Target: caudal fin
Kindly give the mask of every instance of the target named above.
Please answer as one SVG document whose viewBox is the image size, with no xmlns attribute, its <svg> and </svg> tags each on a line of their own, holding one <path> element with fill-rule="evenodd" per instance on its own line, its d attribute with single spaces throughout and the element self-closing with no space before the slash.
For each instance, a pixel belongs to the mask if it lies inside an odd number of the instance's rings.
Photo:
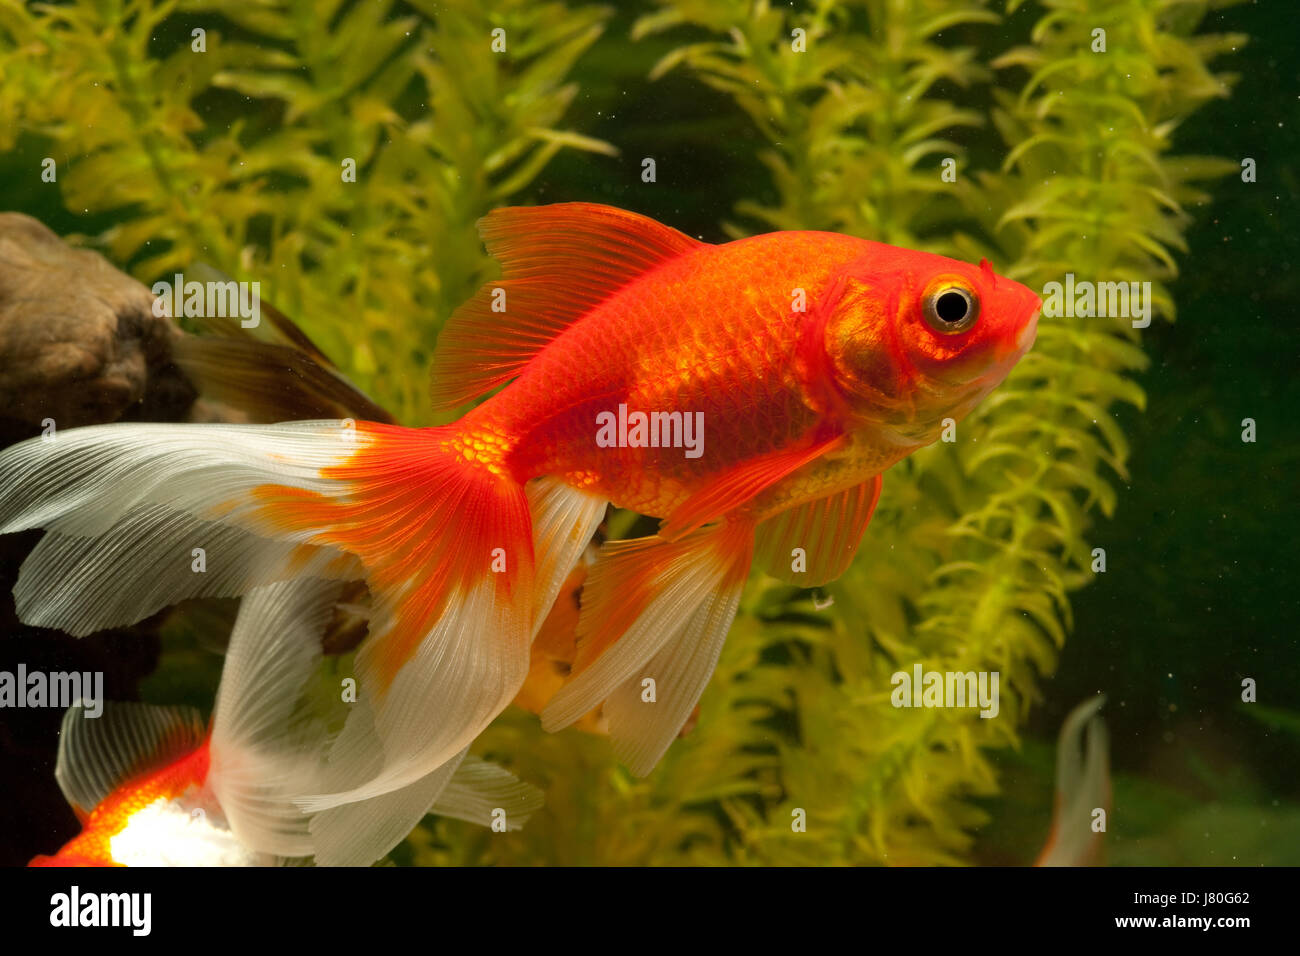
<svg viewBox="0 0 1300 956">
<path fill-rule="evenodd" d="M 413 825 L 429 805 L 423 797 L 437 789 L 427 778 L 467 746 L 513 698 L 526 676 L 532 635 L 604 513 L 604 501 L 544 478 L 523 486 L 483 462 L 483 450 L 464 440 L 454 428 L 415 430 L 366 425 L 356 457 L 328 474 L 350 490 L 340 497 L 285 487 L 258 490 L 277 535 L 292 537 L 307 531 L 313 544 L 341 549 L 361 559 L 372 596 L 370 633 L 355 659 L 359 697 L 329 755 L 331 789 L 301 800 L 302 807 L 315 813 L 411 787 L 414 793 L 394 814 Z"/>
<path fill-rule="evenodd" d="M 303 692 L 322 657 L 321 640 L 342 587 L 338 582 L 307 578 L 268 585 L 250 592 L 242 601 L 231 635 L 213 713 L 208 783 L 236 837 L 246 846 L 285 858 L 308 857 L 314 852 L 308 826 L 311 819 L 293 801 L 319 784 L 328 732 L 323 721 L 315 717 Z"/>
<path fill-rule="evenodd" d="M 306 579 L 259 588 L 243 599 L 232 634 L 213 718 L 209 783 L 235 835 L 244 845 L 285 858 L 313 857 L 318 865 L 370 865 L 389 851 L 429 812 L 464 818 L 472 814 L 485 827 L 493 821 L 480 811 L 487 802 L 521 825 L 541 802 L 541 791 L 520 782 L 499 767 L 458 755 L 410 785 L 312 814 L 297 805 L 304 797 L 383 768 L 381 749 L 367 767 L 329 765 L 326 729 L 303 694 L 321 657 L 321 637 L 331 619 L 341 586 L 335 582 Z"/>
<path fill-rule="evenodd" d="M 25 623 L 61 629 L 78 637 L 107 627 L 127 625 L 189 597 L 234 597 L 258 586 L 302 576 L 342 579 L 362 577 L 363 567 L 355 556 L 329 544 L 308 542 L 309 533 L 276 534 L 259 515 L 255 490 L 270 483 L 322 494 L 342 491 L 324 475 L 356 454 L 355 431 L 339 422 L 322 421 L 266 426 L 119 424 L 73 429 L 20 443 L 0 452 L 0 534 L 40 527 L 48 531 L 22 565 L 14 593 L 18 615 Z"/>
<path fill-rule="evenodd" d="M 207 743 L 202 777 L 196 767 L 193 785 L 210 792 L 216 805 L 209 804 L 244 847 L 259 852 L 264 860 L 314 858 L 318 864 L 367 865 L 376 861 L 403 838 L 427 811 L 488 826 L 501 822 L 508 829 L 518 829 L 543 802 L 541 792 L 492 763 L 459 755 L 416 786 L 328 811 L 315 821 L 292 801 L 326 784 L 326 730 L 303 695 L 320 657 L 320 639 L 340 587 L 337 583 L 310 579 L 258 588 L 244 599 L 232 634 L 209 735 L 196 710 L 129 703 L 106 703 L 102 719 L 86 719 L 84 705 L 70 707 L 63 721 L 56 774 L 62 792 L 82 820 L 124 784 L 195 754 Z M 415 802 L 410 816 L 392 812 L 410 800 Z"/>
<path fill-rule="evenodd" d="M 531 575 L 508 576 L 516 558 L 498 549 L 510 529 L 487 530 L 472 525 L 442 542 L 442 560 L 468 556 L 492 546 L 495 578 L 467 573 L 420 642 L 421 620 L 404 616 L 404 605 L 383 607 L 377 600 L 370 635 L 356 659 L 361 693 L 330 753 L 324 791 L 298 802 L 315 815 L 310 826 L 316 859 L 326 865 L 366 865 L 390 851 L 429 811 L 491 826 L 499 812 L 510 830 L 522 825 L 541 804 L 541 794 L 500 769 L 465 756 L 470 741 L 517 694 L 529 667 L 528 645 L 603 517 L 606 502 L 547 477 L 531 481 L 523 491 L 531 521 Z M 404 648 L 413 648 L 413 655 L 390 684 L 387 669 Z M 491 589 L 512 580 L 515 600 L 526 599 L 529 613 Z M 484 521 L 500 520 L 491 502 L 472 502 Z M 455 540 L 463 551 L 448 551 L 448 541 Z"/>
<path fill-rule="evenodd" d="M 541 790 L 522 782 L 499 766 L 461 752 L 412 784 L 372 797 L 322 810 L 311 821 L 314 857 L 319 866 L 365 866 L 374 863 L 394 848 L 428 814 L 452 817 L 489 828 L 501 823 L 507 831 L 519 829 L 544 802 Z"/>
<path fill-rule="evenodd" d="M 347 421 L 261 426 L 113 425 L 63 431 L 50 442 L 32 440 L 0 452 L 0 532 L 42 527 L 48 531 L 24 565 L 14 594 L 23 620 L 80 634 L 135 621 L 188 596 L 236 596 L 272 583 L 306 579 L 365 580 L 373 599 L 369 634 L 356 658 L 358 702 L 329 753 L 332 787 L 302 802 L 312 813 L 414 785 L 461 752 L 518 691 L 528 668 L 528 642 L 603 515 L 604 501 L 544 478 L 523 486 L 491 464 L 485 451 L 454 428 L 414 429 Z"/>
</svg>

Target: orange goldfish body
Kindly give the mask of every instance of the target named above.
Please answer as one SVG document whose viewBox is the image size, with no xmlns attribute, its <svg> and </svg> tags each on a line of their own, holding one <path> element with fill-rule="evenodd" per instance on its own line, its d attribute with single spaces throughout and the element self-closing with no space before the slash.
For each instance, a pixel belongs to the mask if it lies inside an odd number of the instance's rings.
<svg viewBox="0 0 1300 956">
<path fill-rule="evenodd" d="M 196 593 L 240 593 L 274 579 L 364 579 L 372 597 L 370 630 L 355 659 L 361 701 L 330 750 L 331 783 L 299 804 L 312 813 L 317 853 L 339 860 L 362 849 L 375 819 L 417 821 L 441 772 L 519 692 L 529 670 L 531 641 L 610 503 L 663 519 L 656 536 L 605 543 L 584 587 L 573 674 L 542 711 L 543 727 L 556 731 L 602 705 L 617 754 L 638 774 L 648 773 L 688 718 L 711 674 L 752 564 L 806 587 L 833 580 L 851 561 L 875 505 L 884 469 L 938 437 L 945 418 L 960 419 L 997 385 L 1032 344 L 1040 302 L 1031 290 L 979 266 L 836 234 L 786 231 L 711 246 L 633 213 L 587 203 L 497 210 L 481 221 L 481 234 L 504 272 L 450 318 L 434 362 L 433 404 L 448 409 L 505 386 L 454 424 L 424 430 L 336 420 L 267 426 L 112 425 L 61 432 L 57 443 L 26 442 L 0 454 L 0 530 L 50 529 L 25 564 L 14 595 L 23 620 L 79 633 L 135 619 Z M 190 548 L 209 541 L 206 576 L 190 573 Z"/>
<path fill-rule="evenodd" d="M 33 858 L 31 866 L 238 866 L 271 865 L 312 855 L 310 817 L 293 804 L 293 797 L 320 786 L 325 769 L 319 764 L 324 738 L 295 728 L 294 699 L 320 657 L 319 644 L 339 591 L 338 585 L 312 581 L 280 583 L 257 589 L 244 598 L 232 635 L 210 732 L 194 709 L 110 702 L 96 719 L 79 704 L 66 711 L 61 730 L 55 778 L 84 829 L 54 855 Z M 541 804 L 541 793 L 493 764 L 469 757 L 449 764 L 450 780 L 429 811 L 489 826 L 495 809 L 504 810 L 507 828 L 516 830 Z"/>
</svg>

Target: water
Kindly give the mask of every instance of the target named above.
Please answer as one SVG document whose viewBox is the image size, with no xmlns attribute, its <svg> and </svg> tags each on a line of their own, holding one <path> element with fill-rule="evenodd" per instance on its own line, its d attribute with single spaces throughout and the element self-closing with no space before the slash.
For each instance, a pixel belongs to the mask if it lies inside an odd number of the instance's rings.
<svg viewBox="0 0 1300 956">
<path fill-rule="evenodd" d="M 924 630 L 918 578 L 935 569 L 922 548 L 928 502 L 942 493 L 937 457 L 895 471 L 854 573 L 824 593 L 802 594 L 754 580 L 697 723 L 646 782 L 626 775 L 598 734 L 543 735 L 533 715 L 510 709 L 474 748 L 548 790 L 548 806 L 521 833 L 501 835 L 432 817 L 391 855 L 398 864 L 929 863 L 1025 864 L 1035 859 L 1050 826 L 1057 729 L 1075 704 L 1104 692 L 1113 789 L 1102 859 L 1114 865 L 1300 864 L 1300 669 L 1297 665 L 1295 349 L 1292 328 L 1297 298 L 1295 81 L 1282 5 L 1249 5 L 1209 15 L 1200 32 L 1245 32 L 1250 44 L 1213 67 L 1241 74 L 1232 95 L 1197 108 L 1173 135 L 1172 154 L 1257 159 L 1257 182 L 1230 175 L 1210 183 L 1208 204 L 1183 203 L 1191 219 L 1169 289 L 1179 311 L 1174 325 L 1159 318 L 1136 339 L 1152 364 L 1134 377 L 1147 396 L 1145 410 L 1116 406 L 1131 451 L 1112 518 L 1092 512 L 1085 544 L 1106 549 L 1107 570 L 1070 594 L 1074 622 L 1058 661 L 1015 643 L 1019 688 L 1036 687 L 1041 701 L 1002 709 L 1025 743 L 1018 753 L 978 721 L 970 731 L 996 775 L 997 793 L 976 773 L 888 737 L 922 732 L 925 714 L 887 710 L 888 674 L 922 656 L 939 661 L 963 645 Z M 102 245 L 112 263 L 148 283 L 170 274 L 169 249 L 264 283 L 266 297 L 299 321 L 353 379 L 406 423 L 435 422 L 425 403 L 427 366 L 440 323 L 487 275 L 471 222 L 493 204 L 583 200 L 629 207 L 712 243 L 766 227 L 755 206 L 816 219 L 843 198 L 844 228 L 968 254 L 978 243 L 1015 245 L 995 222 L 1015 200 L 971 181 L 967 171 L 998 171 L 1007 151 L 990 120 L 990 87 L 939 82 L 927 92 L 982 113 L 984 125 L 939 133 L 962 150 L 963 211 L 943 192 L 932 206 L 893 167 L 855 166 L 853 179 L 828 177 L 819 159 L 774 179 L 764 153 L 800 156 L 798 135 L 767 134 L 764 109 L 753 115 L 683 66 L 650 83 L 652 65 L 704 29 L 629 39 L 638 11 L 621 11 L 566 75 L 581 89 L 572 103 L 519 111 L 473 71 L 490 68 L 474 25 L 433 36 L 454 77 L 440 103 L 478 110 L 468 122 L 432 120 L 437 149 L 425 154 L 427 109 L 418 74 L 385 99 L 406 122 L 383 128 L 356 117 L 373 102 L 358 96 L 321 109 L 309 96 L 353 82 L 376 89 L 367 68 L 334 55 L 295 79 L 307 119 L 286 121 L 281 103 L 231 79 L 188 100 L 212 175 L 186 165 L 180 139 L 107 136 L 119 156 L 101 175 L 77 177 L 90 137 L 153 107 L 105 60 L 59 78 L 64 85 L 104 82 L 74 110 L 49 87 L 23 100 L 10 70 L 48 77 L 0 43 L 8 95 L 0 96 L 0 126 L 19 132 L 0 157 L 3 208 L 28 213 L 62 234 L 96 235 L 156 215 L 147 243 L 126 248 L 120 233 Z M 139 629 L 78 641 L 29 630 L 7 615 L 4 664 L 104 670 L 107 696 L 210 708 L 234 603 L 212 602 Z M 2 861 L 13 864 L 53 850 L 77 830 L 52 780 L 57 711 L 0 713 Z M 615 146 L 618 156 L 566 148 L 507 197 L 493 197 L 484 170 L 509 120 L 574 131 Z M 194 26 L 209 28 L 210 56 L 227 58 L 226 39 L 265 42 L 217 2 L 206 12 L 166 21 L 147 48 L 154 58 L 183 47 Z M 1040 10 L 1029 4 L 1000 26 L 957 26 L 937 42 L 975 47 L 983 62 L 1024 41 Z M 245 163 L 266 162 L 265 205 L 253 203 L 216 141 L 225 134 L 242 136 Z M 868 107 L 849 147 L 872 157 L 888 110 Z M 936 783 L 934 806 L 910 806 L 897 781 L 907 768 Z M 300 142 L 259 153 L 251 144 L 289 121 Z M 173 181 L 214 187 L 170 196 L 148 172 L 174 163 Z M 420 147 L 373 165 L 371 144 L 383 136 Z M 8 579 L 33 538 L 3 541 Z M 652 523 L 614 516 L 616 536 L 652 532 Z M 61 119 L 88 130 L 51 141 L 44 121 Z M 358 182 L 335 181 L 334 166 L 355 152 Z M 59 160 L 58 185 L 33 174 L 47 154 Z M 864 36 L 865 15 L 847 12 L 840 34 Z M 184 71 L 160 93 L 193 91 L 200 80 Z M 1024 72 L 998 71 L 999 87 L 1018 93 Z M 5 414 L 7 441 L 36 433 Z M 348 670 L 342 657 L 320 676 L 323 689 Z M 815 62 L 835 41 L 815 39 L 805 55 Z M 933 184 L 943 147 L 917 175 Z M 803 808 L 812 823 L 805 834 L 787 822 Z M 1242 702 L 1245 679 L 1257 682 L 1257 702 Z M 1241 441 L 1245 418 L 1255 420 L 1256 441 Z M 953 248 L 955 220 L 972 241 Z M 227 70 L 253 66 L 238 53 Z M 800 103 L 823 92 L 811 82 Z"/>
</svg>

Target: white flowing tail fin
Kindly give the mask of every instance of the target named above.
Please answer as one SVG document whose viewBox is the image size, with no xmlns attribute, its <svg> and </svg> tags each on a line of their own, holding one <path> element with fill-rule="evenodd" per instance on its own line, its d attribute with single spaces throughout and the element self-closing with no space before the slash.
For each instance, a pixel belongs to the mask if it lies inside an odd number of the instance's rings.
<svg viewBox="0 0 1300 956">
<path fill-rule="evenodd" d="M 1098 714 L 1106 698 L 1100 695 L 1077 706 L 1067 717 L 1061 729 L 1058 745 L 1054 819 L 1050 835 L 1036 864 L 1040 866 L 1086 866 L 1098 861 L 1105 824 L 1099 831 L 1097 810 L 1109 815 L 1111 796 L 1108 744 L 1105 723 Z"/>
<path fill-rule="evenodd" d="M 327 739 L 324 724 L 309 717 L 303 701 L 304 690 L 322 656 L 321 639 L 342 586 L 338 582 L 306 579 L 274 584 L 255 589 L 243 598 L 230 640 L 212 720 L 209 784 L 238 840 L 252 848 L 286 858 L 313 855 L 308 816 L 292 801 L 319 784 Z"/>
<path fill-rule="evenodd" d="M 548 478 L 517 489 L 519 500 L 503 505 L 500 486 L 481 491 L 485 498 L 466 508 L 459 496 L 431 502 L 430 508 L 440 529 L 425 568 L 424 592 L 406 593 L 402 602 L 377 602 L 370 635 L 355 659 L 362 698 L 330 752 L 332 788 L 303 801 L 303 807 L 317 812 L 412 786 L 423 794 L 433 772 L 461 752 L 516 695 L 528 671 L 530 643 L 565 580 L 604 515 L 605 501 Z M 408 819 L 416 814 L 419 801 L 403 803 Z M 441 509 L 455 505 L 456 513 L 443 514 Z M 463 468 L 463 460 L 447 467 Z"/>
<path fill-rule="evenodd" d="M 283 857 L 314 857 L 319 865 L 370 865 L 388 852 L 430 811 L 491 825 L 491 815 L 482 813 L 485 803 L 502 810 L 520 826 L 541 803 L 541 792 L 517 780 L 501 768 L 474 758 L 455 758 L 411 786 L 312 815 L 300 809 L 294 801 L 330 785 L 339 774 L 325 763 L 328 744 L 324 727 L 303 704 L 303 691 L 321 658 L 320 643 L 342 586 L 336 582 L 307 579 L 261 587 L 244 598 L 232 635 L 213 718 L 209 783 L 234 834 L 247 846 Z"/>
<path fill-rule="evenodd" d="M 515 695 L 527 674 L 529 642 L 565 577 L 603 516 L 604 501 L 543 478 L 524 487 L 481 456 L 481 448 L 455 428 L 409 429 L 364 422 L 329 421 L 267 426 L 185 425 L 117 425 L 68 430 L 49 442 L 35 439 L 0 452 L 0 532 L 45 527 L 48 532 L 24 564 L 15 593 L 23 620 L 80 634 L 140 619 L 186 597 L 239 595 L 270 584 L 308 579 L 365 580 L 372 598 L 371 632 L 356 658 L 358 689 L 370 710 L 353 714 L 329 753 L 334 788 L 303 803 L 309 811 L 339 806 L 413 785 L 462 752 Z"/>
<path fill-rule="evenodd" d="M 33 439 L 0 451 L 0 534 L 41 527 L 48 531 L 23 564 L 14 592 L 18 614 L 25 623 L 61 629 L 78 637 L 104 628 L 132 623 L 188 597 L 231 597 L 272 582 L 300 576 L 360 578 L 362 565 L 346 551 L 326 543 L 308 543 L 306 534 L 275 535 L 260 516 L 257 489 L 275 483 L 327 495 L 339 489 L 322 474 L 355 453 L 355 432 L 339 422 L 306 422 L 271 426 L 121 424 L 58 431 L 52 441 Z"/>
</svg>

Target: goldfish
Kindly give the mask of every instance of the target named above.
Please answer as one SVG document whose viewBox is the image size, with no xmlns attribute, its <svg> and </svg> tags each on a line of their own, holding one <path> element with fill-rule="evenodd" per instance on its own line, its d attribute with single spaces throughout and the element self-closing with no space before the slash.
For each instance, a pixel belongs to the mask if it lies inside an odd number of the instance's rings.
<svg viewBox="0 0 1300 956">
<path fill-rule="evenodd" d="M 530 669 L 530 644 L 610 504 L 662 520 L 655 535 L 605 543 L 583 586 L 575 656 L 569 677 L 542 709 L 542 727 L 559 731 L 600 706 L 616 753 L 635 774 L 648 774 L 688 720 L 712 673 L 752 566 L 807 588 L 836 579 L 857 552 L 889 467 L 938 438 L 946 420 L 959 421 L 999 384 L 1033 344 L 1041 303 L 1036 293 L 991 268 L 829 232 L 781 231 L 713 245 L 626 210 L 584 203 L 493 210 L 479 230 L 501 273 L 454 313 L 443 328 L 432 367 L 432 406 L 447 411 L 484 398 L 452 424 L 418 429 L 348 418 L 247 426 L 120 424 L 66 430 L 54 442 L 28 441 L 0 453 L 0 531 L 48 529 L 22 569 L 13 593 L 22 620 L 79 634 L 134 620 L 187 597 L 243 593 L 268 582 L 312 579 L 365 582 L 371 597 L 369 628 L 354 660 L 360 696 L 328 750 L 329 783 L 295 804 L 310 814 L 318 860 L 367 856 L 400 819 L 413 826 L 445 781 L 444 764 L 456 758 L 518 693 Z M 190 570 L 194 547 L 206 547 L 207 573 Z"/>
<path fill-rule="evenodd" d="M 295 729 L 294 699 L 279 691 L 304 682 L 320 656 L 320 642 L 338 586 L 316 581 L 304 586 L 292 581 L 255 589 L 244 600 L 234 626 L 210 727 L 205 725 L 196 709 L 111 701 L 99 717 L 79 702 L 65 712 L 60 734 L 55 780 L 82 824 L 82 831 L 54 854 L 34 857 L 30 866 L 258 866 L 300 861 L 314 854 L 308 818 L 290 801 L 294 786 L 306 786 L 321 770 L 309 741 L 325 739 Z M 446 767 L 450 778 L 429 812 L 489 825 L 499 818 L 508 829 L 519 829 L 542 803 L 541 793 L 494 764 L 471 756 Z"/>
</svg>

